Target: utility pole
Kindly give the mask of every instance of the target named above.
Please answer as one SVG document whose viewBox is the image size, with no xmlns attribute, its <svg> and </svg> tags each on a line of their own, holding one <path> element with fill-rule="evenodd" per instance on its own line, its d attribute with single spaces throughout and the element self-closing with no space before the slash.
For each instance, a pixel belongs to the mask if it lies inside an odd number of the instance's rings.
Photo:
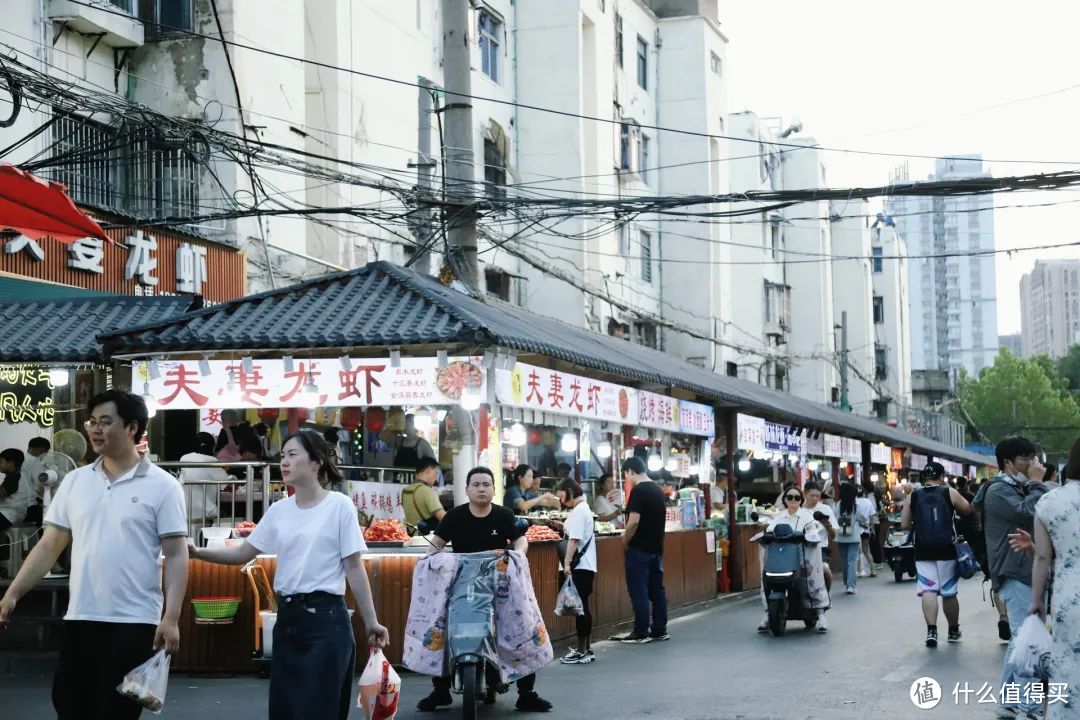
<svg viewBox="0 0 1080 720">
<path fill-rule="evenodd" d="M 841 345 L 839 362 L 840 372 L 840 409 L 847 411 L 851 411 L 851 406 L 849 400 L 849 389 L 848 374 L 849 370 L 848 361 L 847 315 L 847 311 L 842 311 L 841 316 Z"/>
<path fill-rule="evenodd" d="M 479 280 L 476 233 L 474 156 L 473 147 L 473 117 L 471 99 L 471 68 L 469 33 L 469 0 L 440 0 L 443 26 L 443 60 L 446 96 L 444 131 L 445 137 L 445 194 L 448 204 L 443 210 L 446 225 L 448 263 L 455 277 L 473 291 L 479 291 Z"/>
<path fill-rule="evenodd" d="M 409 168 L 415 168 L 417 172 L 417 189 L 420 206 L 432 199 L 432 179 L 436 162 L 431 153 L 431 118 L 434 110 L 433 95 L 436 86 L 429 79 L 421 77 L 418 82 L 418 142 L 417 163 L 409 163 Z M 430 253 L 429 246 L 433 238 L 432 209 L 425 207 L 410 217 L 410 228 L 417 242 L 417 249 L 412 263 L 420 273 L 430 274 Z"/>
</svg>

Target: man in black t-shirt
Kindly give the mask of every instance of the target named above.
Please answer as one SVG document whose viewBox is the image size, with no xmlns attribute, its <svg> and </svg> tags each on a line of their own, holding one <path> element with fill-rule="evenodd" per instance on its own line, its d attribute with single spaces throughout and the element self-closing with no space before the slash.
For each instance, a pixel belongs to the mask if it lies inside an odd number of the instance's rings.
<svg viewBox="0 0 1080 720">
<path fill-rule="evenodd" d="M 628 635 L 616 637 L 624 643 L 641 644 L 657 640 L 668 640 L 667 625 L 667 602 L 663 579 L 663 549 L 666 518 L 666 498 L 661 488 L 647 476 L 644 461 L 635 457 L 626 460 L 622 466 L 624 483 L 634 483 L 626 509 L 628 516 L 623 537 L 626 580 L 635 615 L 634 628 Z"/>
<path fill-rule="evenodd" d="M 500 505 L 493 504 L 494 484 L 492 470 L 478 466 L 468 472 L 466 490 L 469 502 L 454 508 L 446 513 L 435 532 L 433 539 L 433 551 L 441 550 L 449 544 L 453 552 L 464 553 L 505 550 L 509 547 L 523 554 L 527 552 L 528 542 L 516 525 L 516 517 L 512 511 Z M 553 706 L 535 692 L 536 675 L 531 674 L 517 680 L 518 696 L 516 710 L 528 712 L 548 712 Z M 418 703 L 418 710 L 428 712 L 452 704 L 451 687 L 452 677 L 433 677 L 433 692 Z M 488 705 L 495 703 L 496 688 L 501 684 L 498 669 L 488 666 L 486 670 L 488 690 L 483 700 Z"/>
</svg>

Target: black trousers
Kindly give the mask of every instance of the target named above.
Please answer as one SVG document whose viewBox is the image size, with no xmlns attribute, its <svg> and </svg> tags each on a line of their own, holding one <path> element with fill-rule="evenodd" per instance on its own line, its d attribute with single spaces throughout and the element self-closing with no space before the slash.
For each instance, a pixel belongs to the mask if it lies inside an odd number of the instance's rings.
<svg viewBox="0 0 1080 720">
<path fill-rule="evenodd" d="M 594 582 L 596 573 L 589 570 L 572 570 L 572 578 L 582 600 L 584 614 L 576 617 L 576 627 L 578 639 L 588 639 L 591 635 L 593 624 L 590 605 L 590 598 L 593 591 Z"/>
<path fill-rule="evenodd" d="M 116 690 L 127 673 L 147 660 L 154 654 L 153 645 L 156 629 L 155 625 L 75 621 L 67 621 L 63 624 L 60 654 L 52 692 L 53 704 L 59 720 L 137 720 L 144 708 L 122 696 Z"/>
<path fill-rule="evenodd" d="M 520 678 L 516 683 L 519 695 L 526 695 L 534 691 L 536 680 L 535 673 Z M 449 694 L 452 683 L 452 679 L 449 675 L 444 677 L 433 677 L 432 682 L 434 691 L 441 694 L 444 693 Z M 485 668 L 486 681 L 489 688 L 493 689 L 497 687 L 501 684 L 501 678 L 497 668 L 489 664 Z"/>
</svg>

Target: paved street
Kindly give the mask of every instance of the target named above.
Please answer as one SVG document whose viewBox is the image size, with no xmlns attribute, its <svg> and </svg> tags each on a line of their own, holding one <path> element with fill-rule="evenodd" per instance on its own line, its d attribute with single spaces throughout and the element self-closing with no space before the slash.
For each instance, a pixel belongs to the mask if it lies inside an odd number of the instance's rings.
<svg viewBox="0 0 1080 720">
<path fill-rule="evenodd" d="M 998 681 L 1004 646 L 996 637 L 996 616 L 974 581 L 966 582 L 961 590 L 963 643 L 927 651 L 922 642 L 924 631 L 912 581 L 898 587 L 886 576 L 860 582 L 860 594 L 835 598 L 827 636 L 809 634 L 791 623 L 789 635 L 778 639 L 753 633 L 761 614 L 756 600 L 731 604 L 690 615 L 672 622 L 672 642 L 629 647 L 607 642 L 597 643 L 598 662 L 585 667 L 552 666 L 541 673 L 537 690 L 557 705 L 552 717 L 590 717 L 759 720 L 844 720 L 862 718 L 992 718 L 992 706 L 955 706 L 951 693 L 955 683 L 968 682 L 973 688 Z M 178 720 L 252 720 L 265 717 L 267 682 L 252 678 L 216 679 L 173 677 L 163 717 Z M 5 717 L 32 720 L 52 718 L 48 677 L 0 675 L 0 703 Z M 932 711 L 919 711 L 907 697 L 911 684 L 920 675 L 934 677 L 944 689 L 945 699 Z M 410 675 L 404 681 L 402 720 L 425 717 L 450 718 L 451 711 L 426 716 L 412 709 L 429 687 L 426 678 Z M 490 718 L 521 717 L 513 711 L 513 694 L 482 714 Z"/>
</svg>

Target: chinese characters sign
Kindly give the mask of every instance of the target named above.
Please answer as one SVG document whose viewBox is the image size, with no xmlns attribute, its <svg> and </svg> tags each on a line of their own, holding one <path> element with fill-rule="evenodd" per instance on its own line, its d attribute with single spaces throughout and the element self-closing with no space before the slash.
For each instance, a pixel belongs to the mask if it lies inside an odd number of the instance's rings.
<svg viewBox="0 0 1080 720">
<path fill-rule="evenodd" d="M 767 450 L 778 451 L 786 453 L 801 453 L 803 449 L 803 443 L 801 434 L 790 432 L 788 426 L 781 424 L 765 422 L 764 445 Z"/>
<path fill-rule="evenodd" d="M 639 419 L 639 402 L 636 390 L 558 371 L 517 363 L 513 371 L 496 370 L 496 395 L 499 402 L 508 406 L 617 423 L 635 425 Z"/>
<path fill-rule="evenodd" d="M 642 426 L 676 432 L 680 431 L 680 401 L 669 397 L 646 391 L 638 391 L 638 424 Z"/>
<path fill-rule="evenodd" d="M 157 362 L 160 377 L 151 380 L 146 362 L 133 366 L 133 387 L 140 390 L 146 382 L 160 409 L 241 408 L 268 408 L 313 406 L 334 407 L 384 405 L 458 405 L 464 386 L 477 387 L 483 396 L 486 386 L 485 373 L 469 359 L 457 359 L 440 369 L 435 358 L 401 358 L 400 367 L 392 367 L 389 359 L 353 359 L 349 370 L 337 359 L 297 359 L 289 372 L 281 359 L 255 359 L 246 369 L 243 361 L 212 360 L 208 376 L 201 375 L 198 360 Z M 318 396 L 313 403 L 303 392 L 309 379 L 314 380 Z"/>
<path fill-rule="evenodd" d="M 891 457 L 891 448 L 881 443 L 871 443 L 870 450 L 871 463 L 879 465 L 889 465 Z"/>
<path fill-rule="evenodd" d="M 402 492 L 406 485 L 385 483 L 350 481 L 347 483 L 349 495 L 358 511 L 376 520 L 393 518 L 404 521 L 405 515 L 402 503 Z"/>
<path fill-rule="evenodd" d="M 858 463 L 862 462 L 862 446 L 861 441 L 847 438 L 842 438 L 842 452 L 841 459 L 850 462 L 854 462 Z"/>
<path fill-rule="evenodd" d="M 823 455 L 826 457 L 841 458 L 843 449 L 843 437 L 827 434 L 823 434 L 823 439 L 824 449 Z"/>
<path fill-rule="evenodd" d="M 737 445 L 738 449 L 747 451 L 760 452 L 765 451 L 765 428 L 766 422 L 762 419 L 742 414 L 737 414 L 737 434 L 738 438 Z"/>
<path fill-rule="evenodd" d="M 678 401 L 679 413 L 679 429 L 682 433 L 701 436 L 710 438 L 715 436 L 715 416 L 712 407 L 686 401 Z"/>
<path fill-rule="evenodd" d="M 54 423 L 54 408 L 52 396 L 53 387 L 50 382 L 48 370 L 40 367 L 24 366 L 0 367 L 0 422 L 37 424 L 43 427 L 51 427 Z"/>
</svg>

